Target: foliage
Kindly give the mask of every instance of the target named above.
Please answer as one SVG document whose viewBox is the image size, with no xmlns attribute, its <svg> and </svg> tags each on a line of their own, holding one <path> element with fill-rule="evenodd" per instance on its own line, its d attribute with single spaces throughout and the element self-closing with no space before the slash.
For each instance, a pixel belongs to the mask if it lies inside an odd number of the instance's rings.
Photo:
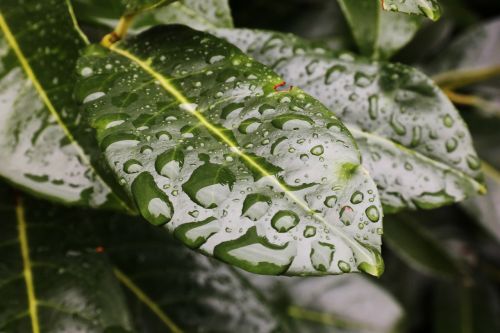
<svg viewBox="0 0 500 333">
<path fill-rule="evenodd" d="M 382 332 L 456 331 L 489 332 L 500 330 L 498 280 L 500 225 L 498 138 L 500 54 L 500 19 L 481 22 L 486 12 L 455 1 L 293 0 L 284 9 L 273 3 L 181 0 L 1 0 L 0 5 L 0 187 L 3 217 L 0 235 L 0 332 Z"/>
</svg>

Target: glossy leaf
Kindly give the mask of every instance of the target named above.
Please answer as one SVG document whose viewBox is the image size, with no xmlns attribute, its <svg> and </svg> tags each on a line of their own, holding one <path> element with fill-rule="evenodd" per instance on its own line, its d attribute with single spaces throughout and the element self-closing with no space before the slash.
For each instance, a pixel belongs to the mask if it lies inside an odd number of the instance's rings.
<svg viewBox="0 0 500 333">
<path fill-rule="evenodd" d="M 291 332 L 316 333 L 336 332 L 357 333 L 392 333 L 401 332 L 400 328 L 405 316 L 404 310 L 398 302 L 384 289 L 369 280 L 359 276 L 350 275 L 339 277 L 301 278 L 289 278 L 258 276 L 249 276 L 250 281 L 257 287 L 274 306 Z"/>
<path fill-rule="evenodd" d="M 0 208 L 2 219 L 0 225 L 1 262 L 0 277 L 0 332 L 127 332 L 132 328 L 125 299 L 106 259 L 96 252 L 95 247 L 88 247 L 92 242 L 91 238 L 78 222 L 80 216 L 75 210 L 58 208 L 32 199 L 18 197 L 16 202 L 12 191 L 1 184 L 0 195 L 2 202 Z"/>
<path fill-rule="evenodd" d="M 85 46 L 85 38 L 81 33 L 75 23 L 69 2 L 49 0 L 39 1 L 27 1 L 20 7 L 17 1 L 5 0 L 0 2 L 0 160 L 0 175 L 20 187 L 41 196 L 47 197 L 65 203 L 87 205 L 95 207 L 110 207 L 124 209 L 121 200 L 111 193 L 109 187 L 95 171 L 82 147 L 74 138 L 74 133 L 78 128 L 78 117 L 72 95 L 74 76 L 69 74 L 73 72 L 80 49 Z"/>
<path fill-rule="evenodd" d="M 106 49 L 98 46 L 89 47 L 79 62 L 77 72 L 94 74 L 80 76 L 75 95 L 83 104 L 83 111 L 95 133 L 108 165 L 137 204 L 142 215 L 152 224 L 163 225 L 187 245 L 249 271 L 266 274 L 315 274 L 342 273 L 338 265 L 341 260 L 350 264 L 352 272 L 360 270 L 377 276 L 382 272 L 382 264 L 379 252 L 382 214 L 375 185 L 360 164 L 360 157 L 353 139 L 343 125 L 321 104 L 297 88 L 287 92 L 276 91 L 281 78 L 264 66 L 252 60 L 231 44 L 207 34 L 181 26 L 160 26 Z"/>
<path fill-rule="evenodd" d="M 187 25 L 200 30 L 219 28 L 229 28 L 233 27 L 232 18 L 228 0 L 206 0 L 202 1 L 194 0 L 177 0 L 168 5 L 139 13 L 132 22 L 131 31 L 136 32 L 160 24 L 173 24 L 175 23 Z M 76 14 L 78 19 L 86 23 L 102 25 L 112 29 L 118 24 L 118 20 L 125 10 L 124 6 L 117 0 L 75 0 Z"/>
<path fill-rule="evenodd" d="M 423 228 L 412 216 L 406 214 L 386 217 L 384 224 L 384 238 L 395 254 L 399 256 L 406 262 L 417 270 L 448 278 L 461 278 L 465 273 L 461 263 L 448 253 L 445 247 L 441 245 L 439 239 L 433 236 L 431 232 Z"/>
<path fill-rule="evenodd" d="M 293 35 L 242 29 L 225 30 L 221 29 L 215 33 L 226 39 L 262 63 L 270 65 L 290 83 L 301 87 L 320 100 L 344 122 L 356 139 L 363 156 L 363 163 L 377 183 L 385 210 L 393 211 L 405 208 L 418 208 L 431 209 L 463 199 L 486 190 L 481 182 L 480 162 L 474 150 L 469 132 L 454 106 L 429 78 L 413 68 L 397 64 L 370 61 L 345 53 L 334 52 L 318 44 L 307 42 Z"/>
<path fill-rule="evenodd" d="M 441 8 L 437 0 L 403 0 L 405 1 L 397 0 L 381 0 L 382 5 L 383 9 L 390 11 L 403 12 L 403 13 L 421 15 L 425 16 L 429 18 L 434 21 L 438 20 L 441 15 Z"/>
<path fill-rule="evenodd" d="M 122 216 L 112 216 L 102 226 L 101 235 L 104 251 L 112 262 L 127 294 L 135 325 L 140 333 L 173 332 L 215 332 L 219 333 L 246 332 L 266 333 L 282 331 L 278 320 L 258 292 L 253 289 L 244 278 L 229 266 L 191 251 L 167 234 L 166 230 L 153 227 L 142 221 L 124 220 Z M 139 298 L 137 292 L 147 296 L 149 302 Z M 130 286 L 135 286 L 139 290 L 131 290 Z M 160 311 L 155 314 L 154 309 Z"/>
<path fill-rule="evenodd" d="M 141 28 L 153 26 L 159 24 L 180 24 L 187 25 L 195 29 L 200 30 L 219 28 L 233 28 L 233 22 L 229 5 L 228 0 L 208 0 L 203 1 L 195 0 L 180 0 L 168 6 L 149 13 L 138 19 L 136 26 Z"/>
<path fill-rule="evenodd" d="M 385 59 L 389 58 L 396 52 L 410 41 L 418 30 L 421 21 L 418 17 L 383 11 L 377 1 L 371 0 L 339 0 L 339 3 L 349 24 L 354 38 L 362 54 L 369 56 L 376 59 Z"/>
</svg>

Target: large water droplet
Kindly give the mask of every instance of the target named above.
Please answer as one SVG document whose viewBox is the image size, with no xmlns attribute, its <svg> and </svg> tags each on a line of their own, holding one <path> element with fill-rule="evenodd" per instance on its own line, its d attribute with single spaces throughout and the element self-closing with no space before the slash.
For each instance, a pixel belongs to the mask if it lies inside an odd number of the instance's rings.
<svg viewBox="0 0 500 333">
<path fill-rule="evenodd" d="M 297 214 L 291 211 L 285 210 L 283 210 L 278 212 L 272 217 L 271 222 L 272 227 L 277 231 L 281 233 L 289 231 L 291 229 L 297 225 L 299 221 L 299 218 Z"/>
</svg>

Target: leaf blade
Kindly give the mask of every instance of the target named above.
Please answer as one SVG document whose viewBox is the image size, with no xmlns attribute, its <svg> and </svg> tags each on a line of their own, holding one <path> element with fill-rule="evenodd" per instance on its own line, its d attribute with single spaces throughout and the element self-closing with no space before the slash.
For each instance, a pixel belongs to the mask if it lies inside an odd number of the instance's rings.
<svg viewBox="0 0 500 333">
<path fill-rule="evenodd" d="M 132 70 L 137 85 L 152 84 L 155 92 L 153 99 L 157 105 L 167 106 L 151 113 L 138 114 L 137 105 L 119 109 L 113 106 L 113 96 L 121 94 L 125 86 L 86 86 L 91 79 L 81 78 L 76 94 L 82 101 L 99 91 L 99 99 L 83 105 L 91 126 L 95 128 L 98 141 L 103 142 L 106 138 L 124 135 L 130 136 L 128 146 L 120 157 L 121 143 L 104 151 L 108 163 L 138 202 L 143 215 L 156 224 L 165 223 L 170 232 L 193 219 L 216 218 L 204 232 L 215 230 L 200 247 L 203 252 L 212 254 L 217 246 L 226 245 L 215 252 L 223 259 L 260 273 L 276 273 L 272 265 L 280 266 L 279 272 L 289 274 L 341 272 L 333 260 L 333 245 L 320 228 L 326 228 L 336 240 L 335 246 L 343 251 L 342 256 L 355 256 L 357 260 L 345 258 L 357 268 L 378 276 L 382 271 L 378 240 L 380 236 L 375 233 L 382 216 L 375 189 L 368 175 L 359 165 L 359 156 L 348 131 L 318 103 L 297 89 L 286 93 L 275 92 L 273 88 L 280 79 L 268 69 L 247 57 L 234 47 L 209 35 L 180 26 L 165 26 L 152 29 L 135 38 L 120 43 L 108 50 L 89 48 L 79 64 L 80 69 L 90 66 L 105 76 L 116 75 L 118 80 L 127 81 L 130 74 L 121 67 L 113 69 L 106 66 L 115 61 Z M 157 155 L 175 147 L 184 148 L 184 163 L 173 160 L 159 168 L 153 162 Z M 273 205 L 261 201 L 255 202 L 252 214 L 242 218 L 239 206 L 252 192 L 272 198 Z M 309 256 L 289 235 L 300 234 L 308 218 L 318 225 L 310 225 L 315 232 L 302 242 L 312 251 Z M 118 112 L 127 112 L 129 121 L 107 129 L 99 126 L 99 119 Z M 141 174 L 129 174 L 122 169 L 131 154 L 142 164 Z M 187 50 L 190 61 L 176 69 L 167 60 Z M 325 172 L 318 170 L 317 174 L 307 174 L 304 162 L 314 168 L 325 158 L 331 161 Z M 358 230 L 355 221 L 367 224 L 365 231 L 374 230 L 373 234 L 364 233 L 364 239 L 356 239 L 351 230 Z M 328 122 L 340 140 L 337 144 L 325 129 L 316 126 L 315 122 Z M 324 203 L 335 178 L 338 199 Z M 289 136 L 303 143 L 309 139 L 309 145 L 288 149 Z M 145 45 L 165 45 L 166 41 L 178 47 L 171 50 L 154 49 Z M 166 131 L 170 134 L 167 141 L 146 140 Z M 254 133 L 264 133 L 269 141 L 256 145 Z M 256 118 L 254 126 L 239 126 L 244 114 L 246 119 Z M 279 143 L 273 154 L 269 153 L 271 140 Z M 325 214 L 330 208 L 343 222 Z M 314 156 L 307 159 L 298 158 L 299 151 Z M 297 136 L 301 128 L 305 132 L 304 141 Z M 149 119 L 145 128 L 138 119 Z M 166 191 L 169 181 L 176 189 Z M 269 242 L 275 236 L 278 240 L 272 247 Z M 196 88 L 196 81 L 209 88 Z M 210 55 L 199 51 L 204 49 L 209 47 Z M 223 110 L 228 107 L 232 110 L 227 116 Z M 221 83 L 225 88 L 224 92 L 218 93 Z M 179 211 L 172 207 L 190 207 Z M 190 81 L 194 89 L 185 88 Z M 148 104 L 149 98 L 138 102 Z M 308 180 L 306 185 L 301 182 L 300 178 Z M 237 234 L 231 234 L 234 227 L 238 230 Z M 256 234 L 254 224 L 260 227 Z M 355 202 L 349 203 L 356 193 Z M 259 255 L 260 248 L 266 256 Z M 253 68 L 249 74 L 245 68 Z M 195 146 L 202 150 L 193 151 Z M 324 136 L 321 142 L 319 133 Z"/>
</svg>

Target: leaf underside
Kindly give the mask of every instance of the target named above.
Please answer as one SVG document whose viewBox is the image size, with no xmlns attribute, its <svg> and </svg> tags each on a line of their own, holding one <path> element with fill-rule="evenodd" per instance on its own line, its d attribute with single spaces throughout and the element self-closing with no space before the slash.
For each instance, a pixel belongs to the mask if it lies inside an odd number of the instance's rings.
<svg viewBox="0 0 500 333">
<path fill-rule="evenodd" d="M 266 274 L 327 274 L 361 270 L 377 275 L 381 273 L 380 242 L 382 213 L 375 186 L 361 165 L 355 142 L 343 125 L 318 102 L 298 89 L 287 92 L 276 91 L 272 88 L 282 80 L 270 70 L 249 58 L 233 46 L 210 35 L 181 26 L 160 26 L 112 46 L 110 50 L 97 46 L 90 46 L 80 60 L 77 69 L 80 74 L 75 95 L 83 104 L 84 113 L 97 138 L 109 166 L 136 203 L 143 216 L 154 225 L 163 225 L 188 246 L 250 271 Z"/>
</svg>

